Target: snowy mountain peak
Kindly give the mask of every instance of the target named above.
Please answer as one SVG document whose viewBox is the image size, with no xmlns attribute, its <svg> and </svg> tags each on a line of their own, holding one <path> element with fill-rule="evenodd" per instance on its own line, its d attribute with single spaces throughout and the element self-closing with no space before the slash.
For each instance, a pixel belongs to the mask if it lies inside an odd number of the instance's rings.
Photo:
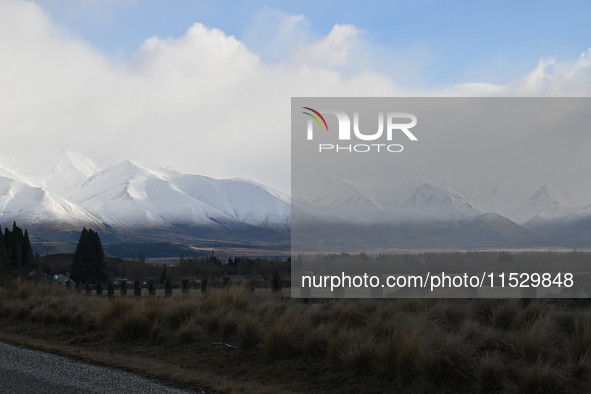
<svg viewBox="0 0 591 394">
<path fill-rule="evenodd" d="M 306 201 L 312 204 L 327 206 L 347 208 L 358 209 L 377 209 L 382 208 L 377 204 L 357 187 L 349 181 L 338 179 L 340 180 L 326 181 L 321 189 L 318 193 L 308 196 Z"/>
<path fill-rule="evenodd" d="M 472 203 L 463 196 L 459 194 L 428 183 L 423 183 L 409 199 L 404 203 L 404 208 L 414 213 L 421 215 L 427 215 L 441 219 L 458 219 L 482 214 L 483 210 L 473 203 Z"/>
<path fill-rule="evenodd" d="M 51 173 L 60 172 L 78 173 L 86 177 L 90 177 L 98 172 L 105 166 L 101 163 L 96 162 L 77 152 L 63 150 L 60 156 L 56 159 L 55 164 L 50 171 Z"/>
<path fill-rule="evenodd" d="M 534 193 L 528 202 L 532 206 L 536 204 L 542 203 L 551 204 L 557 204 L 565 206 L 569 206 L 573 205 L 573 204 L 569 196 L 564 192 L 552 187 L 547 185 L 543 185 Z"/>
<path fill-rule="evenodd" d="M 76 152 L 64 150 L 59 152 L 29 151 L 0 155 L 0 223 L 11 223 L 15 220 L 31 228 L 37 225 L 50 232 L 52 228 L 70 231 L 83 227 L 108 228 L 112 231 L 126 233 L 130 230 L 148 229 L 171 234 L 178 232 L 194 237 L 200 234 L 210 237 L 216 234 L 244 234 L 249 237 L 258 231 L 262 234 L 273 234 L 277 230 L 283 234 L 290 227 L 290 206 L 286 197 L 280 198 L 263 186 L 238 179 L 219 180 L 197 175 L 187 175 L 168 169 L 132 160 L 124 160 L 112 166 L 98 162 Z"/>
<path fill-rule="evenodd" d="M 102 227 L 102 222 L 78 206 L 41 188 L 37 187 L 12 179 L 0 177 L 0 223 L 4 226 L 8 225 L 15 221 L 24 226 L 45 226 L 56 225 L 63 230 L 79 229 L 77 227 L 91 225 L 95 227 Z"/>
<path fill-rule="evenodd" d="M 550 213 L 557 210 L 562 207 L 571 207 L 573 204 L 569 197 L 563 192 L 547 185 L 545 185 L 537 189 L 530 198 L 511 212 L 509 217 L 519 224 L 523 224 L 543 212 Z"/>
</svg>

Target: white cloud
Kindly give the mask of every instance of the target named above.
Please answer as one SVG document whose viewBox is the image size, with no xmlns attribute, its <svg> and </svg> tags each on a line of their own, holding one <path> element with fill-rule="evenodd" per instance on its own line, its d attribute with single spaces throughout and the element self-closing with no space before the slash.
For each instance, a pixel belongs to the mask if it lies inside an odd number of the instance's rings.
<svg viewBox="0 0 591 394">
<path fill-rule="evenodd" d="M 536 68 L 522 79 L 511 85 L 510 90 L 512 94 L 517 95 L 548 96 L 587 96 L 591 94 L 591 48 L 574 60 L 558 62 L 555 58 L 541 59 Z"/>
<path fill-rule="evenodd" d="M 363 33 L 352 25 L 342 25 L 336 24 L 327 36 L 309 46 L 302 48 L 295 57 L 303 63 L 308 63 L 327 66 L 342 66 L 351 63 L 351 57 L 359 53 L 363 44 L 361 37 Z"/>
<path fill-rule="evenodd" d="M 138 3 L 140 1 L 138 0 L 74 0 L 77 2 L 85 6 L 110 5 L 117 5 L 121 7 L 129 7 L 134 5 Z"/>
<path fill-rule="evenodd" d="M 281 62 L 293 55 L 297 49 L 313 39 L 310 30 L 310 24 L 306 17 L 302 15 L 293 15 L 284 13 L 279 11 L 264 7 L 253 19 L 246 28 L 243 37 L 244 42 L 254 51 L 258 54 L 268 63 L 276 63 Z"/>
<path fill-rule="evenodd" d="M 284 63 L 266 65 L 241 42 L 219 30 L 196 23 L 180 38 L 149 38 L 126 64 L 117 63 L 82 41 L 73 38 L 54 24 L 38 5 L 15 0 L 7 0 L 0 5 L 0 57 L 0 131 L 3 136 L 2 151 L 26 146 L 77 150 L 104 161 L 132 158 L 174 166 L 178 170 L 222 177 L 246 174 L 285 190 L 289 190 L 290 140 L 289 109 L 291 96 L 396 95 L 399 91 L 389 78 L 372 72 L 362 73 L 352 78 L 345 78 L 334 70 L 313 65 Z"/>
<path fill-rule="evenodd" d="M 117 62 L 55 25 L 47 14 L 37 4 L 16 0 L 2 0 L 0 6 L 0 151 L 28 147 L 76 150 L 103 161 L 112 162 L 127 157 L 174 167 L 178 170 L 219 177 L 248 176 L 288 191 L 290 167 L 290 97 L 295 96 L 397 96 L 436 95 L 588 95 L 591 90 L 591 53 L 587 52 L 571 62 L 543 61 L 530 74 L 508 86 L 472 83 L 432 91 L 404 90 L 397 86 L 414 71 L 408 71 L 415 59 L 402 68 L 391 68 L 390 73 L 376 71 L 383 59 L 354 25 L 337 25 L 324 37 L 314 37 L 307 29 L 308 23 L 303 16 L 274 15 L 282 20 L 279 38 L 271 43 L 269 48 L 284 47 L 283 55 L 272 62 L 263 60 L 244 43 L 220 31 L 196 23 L 180 38 L 148 38 L 127 63 Z M 392 65 L 405 63 L 401 55 Z"/>
</svg>

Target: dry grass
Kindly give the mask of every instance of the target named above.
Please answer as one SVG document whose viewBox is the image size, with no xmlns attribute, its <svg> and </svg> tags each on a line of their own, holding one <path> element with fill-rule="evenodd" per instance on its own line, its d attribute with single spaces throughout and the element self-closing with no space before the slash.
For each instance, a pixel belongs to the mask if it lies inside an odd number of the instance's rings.
<svg viewBox="0 0 591 394">
<path fill-rule="evenodd" d="M 483 300 L 329 300 L 321 304 L 306 304 L 271 294 L 252 293 L 248 288 L 231 288 L 227 290 L 211 290 L 204 294 L 166 298 L 108 298 L 90 297 L 57 286 L 23 284 L 5 289 L 0 294 L 0 317 L 40 325 L 73 326 L 89 332 L 108 333 L 105 340 L 115 343 L 176 344 L 193 344 L 230 343 L 241 348 L 240 353 L 259 359 L 261 363 L 282 362 L 325 365 L 329 369 L 361 376 L 371 376 L 374 381 L 404 389 L 419 384 L 435 390 L 468 390 L 485 393 L 504 392 L 527 393 L 552 392 L 591 392 L 591 311 L 586 307 L 569 310 L 552 303 L 533 302 L 524 307 L 516 301 Z"/>
</svg>

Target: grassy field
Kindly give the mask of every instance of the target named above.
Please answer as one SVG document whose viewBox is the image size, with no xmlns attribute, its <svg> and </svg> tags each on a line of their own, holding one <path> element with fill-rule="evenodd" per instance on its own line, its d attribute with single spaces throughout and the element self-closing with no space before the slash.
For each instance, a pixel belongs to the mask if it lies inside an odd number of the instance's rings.
<svg viewBox="0 0 591 394">
<path fill-rule="evenodd" d="M 517 301 L 486 299 L 460 300 L 431 299 L 385 300 L 330 300 L 317 304 L 305 303 L 268 292 L 254 292 L 241 288 L 166 298 L 146 297 L 141 299 L 88 297 L 55 285 L 23 285 L 6 288 L 0 294 L 0 339 L 129 369 L 205 392 L 316 393 L 427 393 L 438 392 L 591 393 L 591 311 L 589 307 L 538 301 L 523 305 Z"/>
</svg>

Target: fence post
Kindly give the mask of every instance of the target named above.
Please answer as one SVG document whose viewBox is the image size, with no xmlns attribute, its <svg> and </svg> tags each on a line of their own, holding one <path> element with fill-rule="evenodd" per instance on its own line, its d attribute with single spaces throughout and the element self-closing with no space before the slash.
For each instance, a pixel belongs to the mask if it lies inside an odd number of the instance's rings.
<svg viewBox="0 0 591 394">
<path fill-rule="evenodd" d="M 172 284 L 170 279 L 166 279 L 165 282 L 165 297 L 169 297 L 172 296 Z"/>
<path fill-rule="evenodd" d="M 149 280 L 148 283 L 148 295 L 151 296 L 155 296 L 154 280 Z"/>
<path fill-rule="evenodd" d="M 85 291 L 87 296 L 90 296 L 91 294 L 91 287 L 90 283 L 86 282 L 85 285 Z"/>
<path fill-rule="evenodd" d="M 182 282 L 182 293 L 185 294 L 189 293 L 189 280 L 187 279 L 183 279 Z"/>
<path fill-rule="evenodd" d="M 137 297 L 141 297 L 141 289 L 140 282 L 141 281 L 138 280 L 134 281 L 134 296 Z"/>
<path fill-rule="evenodd" d="M 97 281 L 99 282 L 96 282 L 96 295 L 98 296 L 102 296 L 103 292 L 103 283 L 101 281 Z"/>
<path fill-rule="evenodd" d="M 127 294 L 127 281 L 124 280 L 120 282 L 120 296 L 126 296 Z"/>
<path fill-rule="evenodd" d="M 208 283 L 208 278 L 205 278 L 205 277 L 201 279 L 201 292 L 204 293 L 207 291 Z"/>
<path fill-rule="evenodd" d="M 108 281 L 108 296 L 109 298 L 113 298 L 114 296 L 114 286 L 113 281 Z"/>
</svg>

